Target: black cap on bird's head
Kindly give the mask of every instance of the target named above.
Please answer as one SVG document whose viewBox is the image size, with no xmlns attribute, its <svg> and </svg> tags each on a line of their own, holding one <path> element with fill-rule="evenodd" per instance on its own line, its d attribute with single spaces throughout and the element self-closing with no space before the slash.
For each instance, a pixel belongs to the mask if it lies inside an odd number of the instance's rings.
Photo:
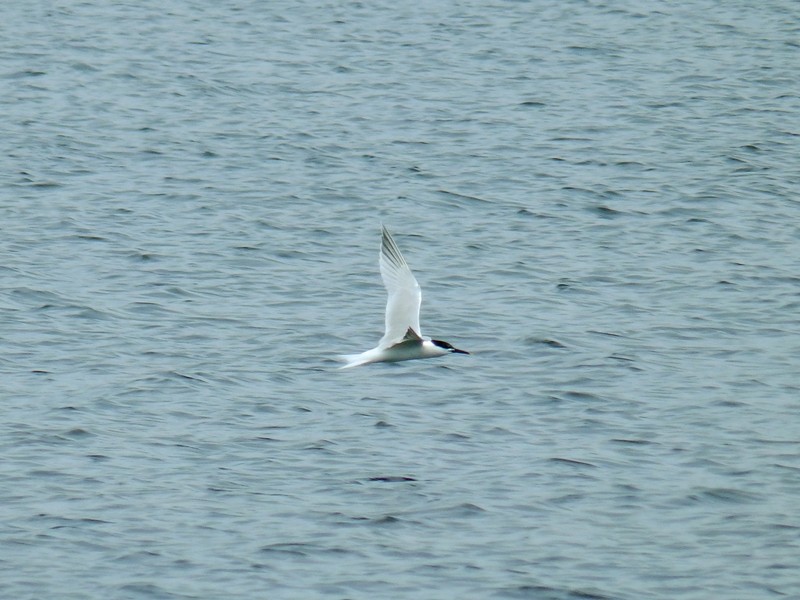
<svg viewBox="0 0 800 600">
<path fill-rule="evenodd" d="M 434 339 L 430 341 L 435 345 L 448 351 L 452 353 L 457 353 L 470 354 L 469 352 L 455 348 L 450 343 L 443 341 Z"/>
</svg>

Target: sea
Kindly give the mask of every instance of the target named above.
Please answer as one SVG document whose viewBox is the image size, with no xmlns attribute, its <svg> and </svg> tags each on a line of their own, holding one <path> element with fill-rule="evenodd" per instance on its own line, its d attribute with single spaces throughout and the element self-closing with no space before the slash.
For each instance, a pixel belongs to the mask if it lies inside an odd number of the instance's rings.
<svg viewBox="0 0 800 600">
<path fill-rule="evenodd" d="M 0 11 L 0 597 L 18 600 L 261 599 L 296 600 L 679 600 L 800 598 L 800 4 L 793 0 L 444 0 L 431 2 L 262 0 L 8 0 Z M 390 230 L 423 288 L 422 333 L 471 353 L 341 370 L 337 355 L 372 349 L 383 334 L 386 295 L 377 266 L 382 224 Z"/>
</svg>

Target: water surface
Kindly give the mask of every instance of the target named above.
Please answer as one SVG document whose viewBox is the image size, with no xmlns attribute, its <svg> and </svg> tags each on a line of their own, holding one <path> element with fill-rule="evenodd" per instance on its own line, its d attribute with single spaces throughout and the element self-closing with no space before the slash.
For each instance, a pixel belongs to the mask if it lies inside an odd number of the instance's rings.
<svg viewBox="0 0 800 600">
<path fill-rule="evenodd" d="M 798 425 L 800 104 L 797 85 L 797 12 L 795 3 L 446 2 L 417 6 L 386 3 L 94 2 L 4 4 L 1 189 L 0 492 L 2 588 L 13 598 L 383 598 L 688 599 L 800 597 L 800 429 Z M 385 297 L 377 266 L 381 221 L 390 228 L 424 289 L 422 331 L 474 354 L 338 371 L 334 355 L 368 349 L 381 337 Z"/>
</svg>

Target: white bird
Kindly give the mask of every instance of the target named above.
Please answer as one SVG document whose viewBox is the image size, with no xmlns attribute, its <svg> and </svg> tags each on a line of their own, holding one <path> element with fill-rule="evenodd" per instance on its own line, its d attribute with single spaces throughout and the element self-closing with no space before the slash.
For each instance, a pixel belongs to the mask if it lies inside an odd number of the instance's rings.
<svg viewBox="0 0 800 600">
<path fill-rule="evenodd" d="M 349 363 L 340 368 L 348 368 L 376 362 L 395 362 L 407 360 L 438 357 L 451 353 L 469 354 L 470 353 L 456 348 L 447 342 L 422 337 L 419 321 L 419 314 L 421 303 L 421 289 L 388 230 L 382 226 L 382 243 L 379 261 L 382 278 L 388 293 L 385 321 L 385 333 L 377 347 L 360 354 L 340 356 Z"/>
</svg>

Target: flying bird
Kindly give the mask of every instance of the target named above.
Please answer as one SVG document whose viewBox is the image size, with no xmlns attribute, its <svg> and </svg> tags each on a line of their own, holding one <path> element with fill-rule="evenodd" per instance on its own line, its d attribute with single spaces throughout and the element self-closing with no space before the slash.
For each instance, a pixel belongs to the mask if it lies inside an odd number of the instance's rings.
<svg viewBox="0 0 800 600">
<path fill-rule="evenodd" d="M 432 358 L 452 353 L 469 354 L 469 352 L 455 348 L 448 342 L 423 337 L 419 323 L 419 315 L 421 303 L 421 289 L 418 283 L 388 230 L 382 226 L 382 242 L 379 260 L 381 275 L 388 294 L 385 319 L 385 333 L 377 347 L 359 354 L 340 356 L 348 363 L 340 368 L 349 368 L 376 362 L 395 362 L 415 359 Z"/>
</svg>

